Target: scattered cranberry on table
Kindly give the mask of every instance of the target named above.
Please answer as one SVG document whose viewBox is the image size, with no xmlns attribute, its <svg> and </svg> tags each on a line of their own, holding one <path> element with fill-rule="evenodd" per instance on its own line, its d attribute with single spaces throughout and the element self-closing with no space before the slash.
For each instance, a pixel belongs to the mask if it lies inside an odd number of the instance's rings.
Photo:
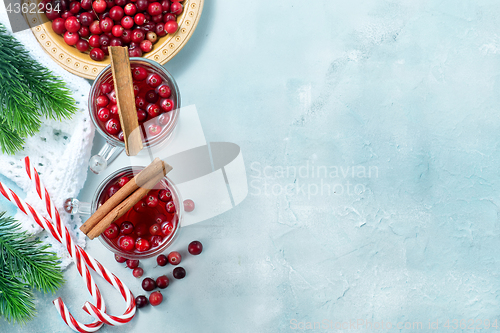
<svg viewBox="0 0 500 333">
<path fill-rule="evenodd" d="M 137 278 L 139 278 L 143 276 L 144 272 L 144 270 L 142 268 L 138 267 L 133 270 L 133 276 Z"/>
<path fill-rule="evenodd" d="M 166 256 L 162 254 L 157 257 L 157 264 L 160 266 L 165 266 L 168 262 L 168 260 Z"/>
<path fill-rule="evenodd" d="M 84 0 L 80 1 L 60 0 L 42 0 L 42 7 L 48 19 L 52 21 L 52 28 L 55 33 L 64 36 L 64 40 L 68 45 L 75 46 L 81 52 L 86 52 L 92 47 L 89 54 L 94 61 L 102 61 L 109 53 L 108 46 L 129 46 L 129 56 L 139 56 L 152 50 L 159 37 L 169 34 L 175 34 L 178 30 L 177 16 L 183 12 L 183 6 L 180 1 L 164 0 L 160 2 L 144 0 Z M 51 6 L 47 6 L 50 2 Z"/>
<path fill-rule="evenodd" d="M 119 256 L 115 254 L 115 259 L 118 263 L 122 263 L 126 262 L 127 259 L 123 257 Z"/>
<path fill-rule="evenodd" d="M 174 252 L 169 253 L 168 257 L 167 255 L 168 261 L 169 263 L 173 265 L 177 265 L 180 263 L 182 258 L 181 257 L 180 253 L 176 251 L 172 251 Z"/>
<path fill-rule="evenodd" d="M 149 301 L 152 306 L 156 306 L 162 303 L 163 299 L 161 292 L 157 291 L 156 291 L 152 293 L 151 294 L 149 297 Z"/>
<path fill-rule="evenodd" d="M 185 199 L 183 203 L 184 209 L 187 212 L 191 212 L 195 209 L 195 205 L 193 201 L 194 200 L 189 199 Z"/>
<path fill-rule="evenodd" d="M 139 260 L 127 260 L 126 263 L 127 267 L 131 268 L 132 269 L 137 268 L 139 265 Z"/>
<path fill-rule="evenodd" d="M 193 255 L 198 255 L 202 252 L 203 248 L 202 243 L 198 241 L 194 241 L 190 243 L 188 247 L 188 252 Z"/>
<path fill-rule="evenodd" d="M 148 299 L 143 295 L 139 295 L 141 296 L 137 296 L 135 300 L 137 308 L 141 308 L 149 304 Z"/>
<path fill-rule="evenodd" d="M 166 275 L 162 275 L 156 279 L 156 284 L 158 288 L 163 289 L 169 286 L 169 280 L 167 276 Z"/>
<path fill-rule="evenodd" d="M 178 279 L 182 279 L 186 276 L 186 272 L 184 268 L 182 267 L 177 267 L 173 270 L 173 274 L 174 278 Z"/>
<path fill-rule="evenodd" d="M 151 291 L 155 289 L 156 288 L 156 284 L 154 280 L 148 277 L 149 278 L 145 278 L 142 282 L 142 288 L 146 291 Z"/>
</svg>

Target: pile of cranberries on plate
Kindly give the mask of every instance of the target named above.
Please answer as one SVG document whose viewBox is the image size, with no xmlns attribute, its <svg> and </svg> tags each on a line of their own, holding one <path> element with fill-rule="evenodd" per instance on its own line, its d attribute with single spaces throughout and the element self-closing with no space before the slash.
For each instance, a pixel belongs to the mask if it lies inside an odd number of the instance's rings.
<svg viewBox="0 0 500 333">
<path fill-rule="evenodd" d="M 52 24 L 52 28 L 55 33 L 63 35 L 65 43 L 71 46 L 75 46 L 80 52 L 89 52 L 90 58 L 96 61 L 102 61 L 108 53 L 108 46 L 128 46 L 130 57 L 140 57 L 145 53 L 150 52 L 158 39 L 169 34 L 174 34 L 178 29 L 177 16 L 183 12 L 182 0 L 83 0 L 79 1 L 63 0 L 43 0 L 40 7 Z"/>
<path fill-rule="evenodd" d="M 116 253 L 131 259 L 145 258 L 156 255 L 165 249 L 168 245 L 172 243 L 177 234 L 179 226 L 180 213 L 177 207 L 178 198 L 176 198 L 176 194 L 167 183 L 163 180 L 160 182 L 162 189 L 153 189 L 140 201 L 124 215 L 108 227 L 102 235 L 101 240 Z M 106 186 L 101 197 L 100 203 L 102 204 L 112 196 L 123 186 L 128 182 L 132 175 L 120 177 Z"/>
<path fill-rule="evenodd" d="M 160 70 L 148 63 L 149 59 L 142 59 L 140 60 L 131 60 L 131 67 L 138 121 L 142 128 L 143 141 L 147 142 L 161 138 L 160 134 L 168 135 L 169 129 L 174 130 L 172 125 L 175 121 L 176 117 L 172 111 L 179 107 L 178 102 L 179 101 L 177 87 L 174 80 L 166 70 Z M 104 75 L 97 79 L 91 95 L 91 101 L 92 105 L 91 112 L 94 112 L 93 118 L 97 126 L 101 128 L 105 134 L 124 142 L 123 134 L 120 123 L 115 89 L 111 70 L 103 70 Z"/>
</svg>

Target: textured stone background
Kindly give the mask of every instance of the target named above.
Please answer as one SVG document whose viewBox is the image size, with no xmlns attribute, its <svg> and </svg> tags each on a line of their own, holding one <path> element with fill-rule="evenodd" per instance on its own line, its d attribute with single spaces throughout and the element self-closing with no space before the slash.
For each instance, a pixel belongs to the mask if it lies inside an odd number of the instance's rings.
<svg viewBox="0 0 500 333">
<path fill-rule="evenodd" d="M 185 105 L 196 104 L 208 141 L 228 141 L 240 144 L 249 174 L 249 197 L 239 206 L 226 214 L 184 229 L 174 247 L 182 250 L 189 241 L 199 238 L 206 248 L 202 256 L 185 260 L 188 277 L 173 283 L 164 293 L 167 300 L 161 306 L 141 311 L 132 323 L 122 328 L 103 328 L 102 332 L 141 332 L 145 329 L 160 332 L 291 332 L 290 320 L 318 322 L 327 319 L 334 323 L 360 319 L 376 322 L 421 322 L 426 329 L 429 321 L 439 320 L 440 332 L 446 319 L 499 320 L 499 179 L 500 151 L 499 146 L 500 2 L 492 0 L 397 1 L 369 0 L 335 1 L 234 1 L 208 0 L 194 37 L 167 67 L 178 80 Z M 38 296 L 39 319 L 21 328 L 0 322 L 1 332 L 69 332 L 50 303 L 54 296 Z M 83 321 L 87 317 L 79 308 L 89 298 L 72 266 L 66 272 L 67 284 L 59 292 Z M 140 284 L 95 241 L 87 247 L 101 262 L 121 276 L 136 294 L 140 293 Z M 111 310 L 120 313 L 124 307 L 116 292 L 107 292 Z M 172 270 L 153 268 L 153 262 L 145 262 L 146 274 L 154 277 Z M 88 199 L 95 186 L 91 177 L 81 198 Z M 361 326 L 356 332 L 370 331 Z M 103 141 L 97 137 L 96 148 Z"/>
</svg>

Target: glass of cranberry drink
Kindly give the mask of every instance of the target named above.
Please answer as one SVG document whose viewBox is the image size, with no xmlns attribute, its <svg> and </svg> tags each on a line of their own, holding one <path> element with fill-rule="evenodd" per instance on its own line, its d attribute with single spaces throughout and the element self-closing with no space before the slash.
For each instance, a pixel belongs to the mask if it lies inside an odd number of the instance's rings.
<svg viewBox="0 0 500 333">
<path fill-rule="evenodd" d="M 154 61 L 144 58 L 137 58 L 131 57 L 130 62 L 134 87 L 135 101 L 142 139 L 144 148 L 157 146 L 170 138 L 178 122 L 181 98 L 177 84 L 171 74 L 159 64 Z M 96 174 L 104 170 L 123 150 L 125 146 L 119 118 L 111 67 L 109 64 L 98 76 L 94 82 L 90 91 L 88 104 L 91 118 L 97 130 L 106 140 L 106 144 L 97 155 L 92 156 L 89 162 L 90 169 Z"/>
<path fill-rule="evenodd" d="M 168 177 L 164 177 L 146 196 L 103 232 L 99 237 L 104 246 L 119 256 L 129 259 L 143 259 L 159 255 L 170 245 L 174 242 L 179 230 L 183 215 L 182 201 L 178 190 Z M 139 172 L 144 168 L 142 167 L 126 167 L 116 171 L 101 182 L 94 195 L 91 205 L 91 213 L 93 213 L 123 186 Z"/>
</svg>

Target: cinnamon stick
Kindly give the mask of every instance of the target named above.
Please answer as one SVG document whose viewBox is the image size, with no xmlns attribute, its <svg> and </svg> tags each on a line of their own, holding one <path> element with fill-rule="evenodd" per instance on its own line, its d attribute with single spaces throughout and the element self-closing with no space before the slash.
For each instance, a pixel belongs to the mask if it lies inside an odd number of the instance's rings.
<svg viewBox="0 0 500 333">
<path fill-rule="evenodd" d="M 135 103 L 135 98 L 134 94 L 133 83 L 127 47 L 114 46 L 110 46 L 109 51 L 116 95 L 119 116 L 122 130 L 124 135 L 125 149 L 128 156 L 136 156 L 143 147 Z"/>
<path fill-rule="evenodd" d="M 102 205 L 97 210 L 79 229 L 85 234 L 88 234 L 92 228 L 94 228 L 108 213 L 125 199 L 128 197 L 140 187 L 147 187 L 147 182 L 152 178 L 159 173 L 166 174 L 173 168 L 158 158 L 155 158 L 152 163 L 145 168 L 118 191 Z"/>
<path fill-rule="evenodd" d="M 158 173 L 146 183 L 145 187 L 140 187 L 131 195 L 113 209 L 101 220 L 98 223 L 95 227 L 91 229 L 87 235 L 91 240 L 97 237 L 109 227 L 109 225 L 120 218 L 122 216 L 138 202 L 164 177 L 163 171 Z M 172 169 L 171 168 L 166 171 L 168 172 Z"/>
</svg>

